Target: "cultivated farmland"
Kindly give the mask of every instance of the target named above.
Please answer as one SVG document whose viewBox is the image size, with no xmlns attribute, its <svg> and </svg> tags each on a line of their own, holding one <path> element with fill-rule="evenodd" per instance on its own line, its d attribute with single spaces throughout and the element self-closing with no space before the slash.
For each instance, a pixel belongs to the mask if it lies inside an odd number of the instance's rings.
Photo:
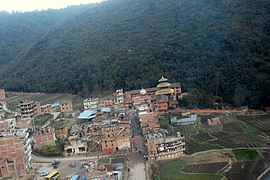
<svg viewBox="0 0 270 180">
<path fill-rule="evenodd" d="M 269 136 L 270 136 L 270 115 L 268 114 L 264 115 L 260 115 L 250 116 L 243 115 L 241 116 L 237 116 L 238 119 L 245 123 L 247 123 L 253 126 L 254 126 L 258 129 L 263 133 Z"/>
<path fill-rule="evenodd" d="M 266 147 L 270 146 L 270 141 L 261 137 L 248 134 L 244 133 L 230 132 L 224 132 L 226 131 L 222 132 L 212 133 L 210 134 L 218 139 L 208 142 L 211 144 L 215 144 L 225 148 L 232 148 L 251 147 L 251 148 L 258 147 Z"/>
<path fill-rule="evenodd" d="M 166 129 L 175 135 L 178 131 L 185 136 L 186 140 L 186 154 L 192 154 L 197 152 L 204 151 L 213 149 L 236 148 L 253 148 L 270 147 L 270 141 L 269 137 L 265 134 L 270 132 L 270 115 L 264 115 L 256 116 L 252 115 L 246 116 L 239 116 L 232 114 L 227 114 L 199 115 L 198 117 L 197 124 L 195 125 L 171 126 L 169 122 L 169 112 L 162 119 L 161 127 Z M 208 125 L 207 118 L 217 117 L 220 118 L 221 125 Z"/>
<path fill-rule="evenodd" d="M 232 168 L 227 172 L 224 175 L 229 179 L 235 180 L 233 179 L 242 180 L 249 180 L 257 179 L 258 176 L 270 166 L 270 162 L 265 160 L 260 160 L 256 161 L 250 161 L 236 162 L 232 164 Z"/>
<path fill-rule="evenodd" d="M 216 174 L 220 172 L 225 166 L 227 166 L 228 163 L 226 162 L 222 162 L 220 163 L 214 163 L 204 164 L 192 165 L 186 166 L 183 170 L 183 172 L 190 173 L 201 173 Z"/>
<path fill-rule="evenodd" d="M 192 136 L 196 141 L 201 142 L 205 142 L 217 139 L 211 135 L 209 134 L 211 133 L 198 133 L 200 134 L 196 134 Z"/>
<path fill-rule="evenodd" d="M 214 149 L 221 149 L 223 148 L 219 146 L 214 144 L 210 144 L 202 142 L 199 142 L 191 138 L 187 138 L 189 139 L 186 139 L 186 153 L 188 154 L 192 154 L 198 152 Z"/>
<path fill-rule="evenodd" d="M 223 178 L 224 177 L 220 175 L 206 174 L 189 174 L 182 171 L 186 164 L 186 162 L 181 160 L 175 160 L 171 161 L 163 162 L 159 163 L 159 172 L 156 174 L 155 179 L 158 180 L 169 179 L 173 180 L 184 179 L 189 179 L 198 180 L 202 179 L 213 180 L 219 180 Z"/>
</svg>

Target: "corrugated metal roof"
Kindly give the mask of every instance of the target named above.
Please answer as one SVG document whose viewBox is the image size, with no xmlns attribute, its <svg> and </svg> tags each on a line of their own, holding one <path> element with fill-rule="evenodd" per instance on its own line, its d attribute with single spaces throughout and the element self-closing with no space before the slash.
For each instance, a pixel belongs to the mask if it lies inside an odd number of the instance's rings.
<svg viewBox="0 0 270 180">
<path fill-rule="evenodd" d="M 110 108 L 102 108 L 101 111 L 106 113 L 110 113 L 111 112 Z"/>
<path fill-rule="evenodd" d="M 95 117 L 96 117 L 96 115 L 97 111 L 85 110 L 84 112 L 80 113 L 79 117 L 77 118 L 80 119 L 91 119 Z"/>
</svg>

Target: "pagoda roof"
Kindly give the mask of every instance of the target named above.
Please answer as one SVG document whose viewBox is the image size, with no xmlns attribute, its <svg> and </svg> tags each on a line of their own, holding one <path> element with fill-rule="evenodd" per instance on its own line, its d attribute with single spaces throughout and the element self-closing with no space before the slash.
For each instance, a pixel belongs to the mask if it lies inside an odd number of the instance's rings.
<svg viewBox="0 0 270 180">
<path fill-rule="evenodd" d="M 172 89 L 166 88 L 168 89 L 161 89 L 155 92 L 157 93 L 154 94 L 159 95 L 163 95 L 170 94 L 174 93 L 174 90 Z"/>
<path fill-rule="evenodd" d="M 162 76 L 160 80 L 159 78 L 159 82 L 165 82 L 169 80 L 167 79 Z"/>
<path fill-rule="evenodd" d="M 160 88 L 167 87 L 167 88 L 171 86 L 171 84 L 167 82 L 163 82 L 159 84 L 158 83 L 157 88 Z"/>
</svg>

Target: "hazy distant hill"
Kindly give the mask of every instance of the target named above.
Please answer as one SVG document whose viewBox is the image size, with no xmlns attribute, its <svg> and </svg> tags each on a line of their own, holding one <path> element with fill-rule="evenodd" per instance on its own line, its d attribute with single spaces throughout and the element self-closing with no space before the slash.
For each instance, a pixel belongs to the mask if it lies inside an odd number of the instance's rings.
<svg viewBox="0 0 270 180">
<path fill-rule="evenodd" d="M 37 42 L 43 38 L 52 30 L 56 27 L 74 18 L 85 11 L 94 6 L 95 5 L 88 5 L 86 6 L 72 6 L 68 8 L 60 10 L 37 11 L 25 13 L 17 13 L 11 14 L 4 12 L 0 12 L 0 70 L 8 63 L 10 63 L 10 61 L 19 59 L 21 55 L 25 53 Z"/>
<path fill-rule="evenodd" d="M 56 23 L 44 33 L 36 33 L 35 44 L 26 42 L 22 49 L 8 49 L 7 54 L 0 53 L 0 59 L 12 59 L 11 63 L 0 71 L 0 84 L 10 90 L 48 92 L 69 92 L 83 94 L 96 93 L 122 87 L 126 90 L 137 88 L 155 86 L 161 74 L 168 77 L 171 82 L 180 81 L 185 89 L 198 88 L 194 92 L 199 97 L 206 98 L 212 94 L 223 97 L 224 101 L 237 105 L 249 105 L 259 107 L 264 107 L 270 105 L 270 65 L 269 61 L 270 37 L 270 1 L 266 0 L 200 0 L 169 0 L 111 0 L 84 11 L 71 19 L 67 18 Z M 36 29 L 34 24 L 40 24 L 38 17 L 31 25 L 23 24 L 30 30 Z M 6 36 L 0 30 L 0 37 Z M 17 22 L 9 24 L 15 27 Z"/>
</svg>

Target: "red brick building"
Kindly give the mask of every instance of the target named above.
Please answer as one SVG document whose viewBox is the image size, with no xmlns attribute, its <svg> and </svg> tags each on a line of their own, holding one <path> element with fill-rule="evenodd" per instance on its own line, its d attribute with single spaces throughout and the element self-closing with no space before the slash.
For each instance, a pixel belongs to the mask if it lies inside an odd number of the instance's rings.
<svg viewBox="0 0 270 180">
<path fill-rule="evenodd" d="M 40 149 L 45 146 L 51 145 L 55 145 L 55 140 L 56 140 L 55 136 L 55 132 L 53 128 L 44 128 L 44 129 L 37 131 L 35 138 L 36 146 L 37 149 Z"/>
<path fill-rule="evenodd" d="M 56 129 L 55 132 L 56 139 L 62 139 L 62 140 L 67 138 L 68 136 L 69 131 L 68 127 L 60 127 Z"/>
<path fill-rule="evenodd" d="M 46 113 L 50 113 L 53 112 L 52 107 L 52 105 L 51 104 L 48 104 L 41 106 L 41 112 L 42 114 Z"/>
<path fill-rule="evenodd" d="M 161 99 L 163 100 L 159 100 L 158 103 L 158 110 L 161 111 L 166 111 L 168 108 L 168 100 Z"/>
<path fill-rule="evenodd" d="M 130 149 L 131 146 L 130 141 L 130 128 L 128 127 L 124 127 L 120 128 L 117 126 L 113 126 L 109 127 L 106 127 L 102 128 L 102 134 L 104 138 L 101 143 L 102 149 L 103 152 L 107 153 L 111 153 Z"/>
<path fill-rule="evenodd" d="M 16 130 L 18 131 L 13 134 L 7 134 L 1 137 L 0 138 L 0 178 L 3 177 L 17 177 L 18 179 L 18 176 L 27 174 L 27 170 L 32 167 L 31 152 L 32 152 L 31 147 L 31 138 L 30 140 L 29 135 L 26 131 L 24 132 L 20 131 L 22 130 Z"/>
<path fill-rule="evenodd" d="M 70 100 L 63 100 L 65 101 L 61 101 L 60 104 L 60 111 L 63 112 L 69 112 L 73 111 L 72 101 Z"/>
<path fill-rule="evenodd" d="M 112 99 L 100 99 L 99 102 L 99 106 L 100 108 L 107 107 L 111 107 L 114 103 Z"/>
<path fill-rule="evenodd" d="M 0 100 L 5 100 L 6 98 L 5 90 L 4 89 L 0 89 Z"/>
</svg>

